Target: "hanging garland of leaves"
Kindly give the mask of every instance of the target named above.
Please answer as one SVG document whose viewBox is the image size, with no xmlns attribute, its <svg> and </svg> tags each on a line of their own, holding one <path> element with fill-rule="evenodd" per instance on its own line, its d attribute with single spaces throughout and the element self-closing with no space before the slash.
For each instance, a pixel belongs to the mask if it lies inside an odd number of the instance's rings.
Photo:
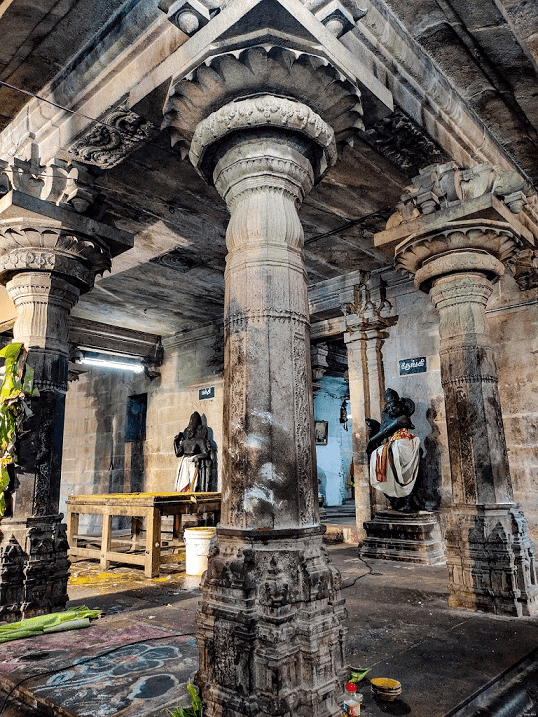
<svg viewBox="0 0 538 717">
<path fill-rule="evenodd" d="M 16 440 L 22 433 L 22 424 L 25 418 L 33 415 L 27 402 L 30 397 L 38 394 L 37 389 L 33 388 L 33 369 L 26 365 L 27 352 L 22 343 L 11 343 L 0 351 L 0 358 L 5 358 L 5 366 L 0 369 L 3 374 L 0 392 L 0 517 L 4 515 L 6 506 L 5 493 L 10 481 L 8 466 L 16 463 Z"/>
</svg>

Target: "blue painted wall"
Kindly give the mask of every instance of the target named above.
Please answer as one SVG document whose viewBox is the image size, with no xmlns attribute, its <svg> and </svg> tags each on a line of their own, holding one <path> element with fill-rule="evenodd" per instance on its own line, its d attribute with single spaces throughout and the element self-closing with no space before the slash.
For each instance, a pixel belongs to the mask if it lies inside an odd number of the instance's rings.
<svg viewBox="0 0 538 717">
<path fill-rule="evenodd" d="M 321 481 L 320 492 L 325 496 L 325 505 L 341 505 L 351 494 L 348 486 L 349 480 L 349 469 L 353 454 L 352 443 L 351 420 L 348 421 L 348 430 L 346 431 L 340 421 L 340 407 L 343 400 L 349 396 L 348 385 L 344 379 L 330 376 L 324 376 L 321 382 L 321 388 L 314 400 L 314 412 L 315 420 L 323 420 L 328 421 L 328 442 L 326 446 L 316 445 L 318 477 Z M 348 415 L 350 411 L 348 399 Z"/>
</svg>

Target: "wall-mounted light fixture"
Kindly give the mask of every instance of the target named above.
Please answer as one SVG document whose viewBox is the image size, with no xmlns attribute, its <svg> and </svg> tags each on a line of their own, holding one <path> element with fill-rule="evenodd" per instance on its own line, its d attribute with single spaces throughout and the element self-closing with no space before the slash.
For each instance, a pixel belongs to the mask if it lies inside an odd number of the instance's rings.
<svg viewBox="0 0 538 717">
<path fill-rule="evenodd" d="M 76 362 L 84 365 L 97 366 L 104 368 L 132 371 L 137 374 L 144 372 L 144 366 L 140 357 L 132 356 L 131 355 L 100 351 L 91 351 L 79 348 L 76 353 Z"/>
</svg>

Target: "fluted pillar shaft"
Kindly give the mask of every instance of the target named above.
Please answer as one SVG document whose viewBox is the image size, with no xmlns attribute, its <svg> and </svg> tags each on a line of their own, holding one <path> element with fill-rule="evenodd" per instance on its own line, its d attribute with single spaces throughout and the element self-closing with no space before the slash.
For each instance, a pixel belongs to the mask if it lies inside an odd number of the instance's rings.
<svg viewBox="0 0 538 717">
<path fill-rule="evenodd" d="M 210 178 L 230 208 L 225 279 L 225 327 L 224 430 L 221 521 L 202 588 L 203 596 L 197 618 L 200 661 L 196 681 L 201 688 L 207 717 L 247 717 L 301 713 L 313 717 L 335 717 L 339 714 L 340 688 L 344 670 L 343 600 L 340 596 L 340 577 L 328 560 L 322 541 L 317 495 L 307 293 L 303 251 L 303 231 L 296 210 L 320 173 L 320 164 L 334 144 L 333 131 L 313 111 L 300 103 L 267 97 L 231 103 L 204 120 L 195 131 L 190 158 L 197 167 L 203 166 L 203 150 L 210 147 L 215 160 Z M 229 136 L 233 125 L 242 132 Z"/>
<path fill-rule="evenodd" d="M 503 425 L 494 352 L 490 341 L 485 308 L 493 289 L 492 281 L 483 274 L 476 272 L 450 274 L 436 279 L 430 292 L 431 299 L 439 313 L 441 379 L 445 397 L 448 436 L 453 488 L 452 500 L 456 504 L 476 504 L 513 503 L 513 495 Z"/>
<path fill-rule="evenodd" d="M 311 526 L 319 522 L 314 456 L 312 391 L 309 346 L 309 325 L 306 280 L 302 251 L 303 233 L 296 209 L 313 183 L 313 172 L 309 162 L 298 150 L 272 138 L 246 142 L 227 151 L 215 169 L 215 183 L 228 205 L 231 217 L 227 233 L 228 252 L 225 277 L 225 390 L 224 473 L 234 478 L 223 485 L 223 506 L 221 522 L 223 526 L 249 529 Z"/>
</svg>

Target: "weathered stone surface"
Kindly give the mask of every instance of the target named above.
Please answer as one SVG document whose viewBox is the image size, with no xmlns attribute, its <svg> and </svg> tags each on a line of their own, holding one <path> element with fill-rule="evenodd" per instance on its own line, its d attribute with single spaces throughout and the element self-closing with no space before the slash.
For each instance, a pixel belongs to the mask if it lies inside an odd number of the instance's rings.
<svg viewBox="0 0 538 717">
<path fill-rule="evenodd" d="M 339 682 L 343 676 L 343 632 L 339 622 L 343 607 L 337 593 L 339 579 L 322 550 L 315 465 L 308 306 L 302 249 L 304 234 L 296 211 L 306 194 L 335 159 L 333 129 L 308 107 L 287 100 L 281 113 L 273 97 L 262 97 L 225 106 L 197 126 L 191 146 L 191 160 L 198 166 L 218 142 L 218 152 L 212 162 L 212 181 L 227 203 L 231 216 L 228 228 L 225 307 L 224 431 L 221 526 L 218 530 L 219 541 L 208 566 L 199 615 L 200 670 L 196 681 L 203 687 L 204 705 L 209 715 L 284 714 L 302 706 L 308 714 L 325 717 L 339 713 Z M 251 129 L 244 131 L 245 116 L 252 117 Z M 229 133 L 230 128 L 243 128 L 239 137 Z"/>
<path fill-rule="evenodd" d="M 432 565 L 445 564 L 445 554 L 437 517 L 434 513 L 402 514 L 392 511 L 378 511 L 372 520 L 365 521 L 364 528 L 366 536 L 359 549 L 360 556 L 364 558 L 384 559 Z"/>
<path fill-rule="evenodd" d="M 339 715 L 342 684 L 345 676 L 344 629 L 340 626 L 344 615 L 344 601 L 340 596 L 340 575 L 329 563 L 320 528 L 261 533 L 220 529 L 218 533 L 218 545 L 212 549 L 202 586 L 204 597 L 197 618 L 200 652 L 200 665 L 195 681 L 201 688 L 209 715 L 223 714 L 227 716 L 264 714 L 273 715 L 300 713 L 311 715 Z"/>
<path fill-rule="evenodd" d="M 468 200 L 456 196 L 452 207 L 457 207 L 460 217 L 455 222 L 450 210 L 438 210 L 430 231 L 420 215 L 414 220 L 410 216 L 399 225 L 407 228 L 408 236 L 398 247 L 397 263 L 415 276 L 415 284 L 428 291 L 439 314 L 441 376 L 445 399 L 452 482 L 452 506 L 447 518 L 446 541 L 450 580 L 451 604 L 518 615 L 534 613 L 538 609 L 534 549 L 528 537 L 526 519 L 510 519 L 516 514 L 505 439 L 494 354 L 489 336 L 485 308 L 493 288 L 492 281 L 504 272 L 503 262 L 513 256 L 518 240 L 515 227 L 507 222 L 488 222 L 484 228 L 478 219 L 461 220 L 467 211 L 472 214 L 474 196 L 495 183 L 495 175 L 485 169 L 471 176 L 471 193 Z M 462 186 L 454 178 L 455 168 L 450 168 L 448 181 L 440 194 L 418 177 L 415 182 L 417 202 L 426 213 L 435 213 L 436 196 L 449 197 L 451 191 Z M 496 566 L 503 561 L 514 568 L 514 578 L 504 582 L 495 576 Z M 476 531 L 462 519 L 466 527 L 462 533 L 450 529 L 459 514 L 476 521 Z M 428 181 L 446 177 L 446 168 L 432 169 Z M 497 536 L 497 529 L 487 518 L 493 514 L 502 524 L 504 533 Z M 494 533 L 495 552 L 483 547 Z M 503 187 L 513 189 L 514 177 L 507 177 Z M 490 600 L 481 600 L 482 585 L 486 586 Z M 461 540 L 467 540 L 469 555 L 459 548 Z M 479 580 L 473 579 L 476 572 L 482 574 Z"/>
</svg>

